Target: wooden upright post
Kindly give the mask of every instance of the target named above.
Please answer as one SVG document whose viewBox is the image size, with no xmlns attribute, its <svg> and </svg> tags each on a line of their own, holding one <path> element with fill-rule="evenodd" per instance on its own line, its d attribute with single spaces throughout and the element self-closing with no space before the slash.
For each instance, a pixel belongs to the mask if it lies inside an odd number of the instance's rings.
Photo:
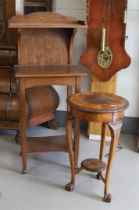
<svg viewBox="0 0 139 210">
<path fill-rule="evenodd" d="M 116 94 L 117 80 L 117 75 L 112 76 L 112 78 L 108 81 L 106 82 L 100 81 L 93 75 L 91 83 L 91 91 L 96 92 L 104 92 L 109 93 Z M 100 123 L 95 123 L 90 122 L 88 127 L 88 131 L 89 139 L 93 139 L 96 140 L 100 139 L 101 131 L 101 127 Z M 110 135 L 109 131 L 106 132 L 107 138 L 108 139 Z"/>
</svg>

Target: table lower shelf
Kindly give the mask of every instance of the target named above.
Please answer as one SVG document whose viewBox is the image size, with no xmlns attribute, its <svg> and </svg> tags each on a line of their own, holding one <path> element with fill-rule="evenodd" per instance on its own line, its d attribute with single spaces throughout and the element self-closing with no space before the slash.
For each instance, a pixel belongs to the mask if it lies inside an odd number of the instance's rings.
<svg viewBox="0 0 139 210">
<path fill-rule="evenodd" d="M 81 168 L 91 172 L 96 172 L 97 173 L 102 171 L 106 168 L 106 164 L 102 161 L 97 159 L 89 158 L 91 159 L 86 159 L 82 161 L 81 166 Z"/>
<path fill-rule="evenodd" d="M 55 151 L 60 152 L 68 152 L 68 149 L 66 140 L 66 136 L 65 135 L 61 135 L 59 136 L 55 136 L 39 137 L 28 137 L 27 140 L 27 153 L 31 153 L 48 152 L 54 152 L 52 151 L 57 152 Z"/>
</svg>

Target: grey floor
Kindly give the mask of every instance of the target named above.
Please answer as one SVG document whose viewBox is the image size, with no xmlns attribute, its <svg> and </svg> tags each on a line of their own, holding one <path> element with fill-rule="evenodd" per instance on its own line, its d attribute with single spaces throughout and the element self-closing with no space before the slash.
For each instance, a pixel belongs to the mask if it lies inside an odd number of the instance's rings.
<svg viewBox="0 0 139 210">
<path fill-rule="evenodd" d="M 120 140 L 121 149 L 117 151 L 111 174 L 110 185 L 109 191 L 113 194 L 112 203 L 104 203 L 102 200 L 104 187 L 103 183 L 95 178 L 95 174 L 90 173 L 86 171 L 82 171 L 76 178 L 76 185 L 73 192 L 68 192 L 64 189 L 64 185 L 70 180 L 70 175 L 68 155 L 64 153 L 48 153 L 28 155 L 28 172 L 25 176 L 20 174 L 21 168 L 20 145 L 15 144 L 13 136 L 0 135 L 0 210 L 94 210 L 132 210 L 139 210 L 139 153 L 136 152 L 136 143 L 137 145 L 136 137 L 128 135 L 121 135 Z M 83 133 L 81 136 L 80 161 L 86 158 L 93 157 L 98 158 L 99 142 L 95 141 L 89 141 Z M 63 128 L 58 129 L 58 131 L 53 131 L 40 127 L 28 130 L 28 135 L 38 136 L 39 135 L 58 135 L 64 132 Z M 106 147 L 106 155 L 109 147 L 109 142 Z"/>
</svg>

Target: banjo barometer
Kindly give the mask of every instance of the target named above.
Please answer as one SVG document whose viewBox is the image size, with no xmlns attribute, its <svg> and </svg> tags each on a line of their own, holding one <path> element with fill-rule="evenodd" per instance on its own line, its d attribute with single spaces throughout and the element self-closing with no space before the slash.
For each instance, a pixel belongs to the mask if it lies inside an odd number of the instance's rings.
<svg viewBox="0 0 139 210">
<path fill-rule="evenodd" d="M 126 30 L 127 16 L 127 0 L 87 0 L 87 18 L 88 26 L 87 43 L 87 47 L 81 57 L 81 63 L 85 66 L 89 68 L 97 78 L 98 80 L 103 81 L 107 81 L 117 72 L 124 68 L 128 67 L 130 63 L 130 58 L 126 52 L 125 47 Z"/>
</svg>

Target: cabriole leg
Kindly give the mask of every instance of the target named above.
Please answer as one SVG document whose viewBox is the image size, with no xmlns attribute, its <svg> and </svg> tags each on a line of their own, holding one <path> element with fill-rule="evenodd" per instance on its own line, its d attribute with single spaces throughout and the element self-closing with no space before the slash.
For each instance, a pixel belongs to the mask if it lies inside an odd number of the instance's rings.
<svg viewBox="0 0 139 210">
<path fill-rule="evenodd" d="M 112 166 L 113 161 L 116 150 L 116 149 L 119 139 L 120 132 L 122 124 L 122 121 L 115 121 L 117 122 L 109 123 L 108 125 L 110 130 L 111 136 L 111 140 L 110 149 L 108 162 L 107 166 L 106 175 L 105 187 L 104 192 L 104 199 L 102 199 L 106 202 L 111 202 L 111 194 L 108 193 L 109 181 L 110 177 L 110 173 Z"/>
<path fill-rule="evenodd" d="M 66 137 L 68 148 L 70 162 L 71 172 L 71 179 L 70 183 L 68 183 L 65 187 L 67 191 L 72 191 L 74 187 L 75 182 L 75 178 L 74 163 L 74 155 L 73 148 L 72 133 L 72 119 L 70 113 L 68 113 L 66 124 Z"/>
<path fill-rule="evenodd" d="M 74 167 L 78 173 L 79 170 L 78 165 L 79 150 L 79 145 L 80 131 L 80 120 L 76 118 L 75 117 L 75 121 L 74 136 Z"/>
<path fill-rule="evenodd" d="M 104 159 L 104 152 L 106 140 L 106 132 L 107 124 L 106 123 L 102 123 L 101 139 L 100 152 L 99 156 L 99 160 L 103 161 Z M 96 177 L 98 178 L 96 179 L 101 179 L 101 177 L 100 172 L 99 172 Z"/>
</svg>

